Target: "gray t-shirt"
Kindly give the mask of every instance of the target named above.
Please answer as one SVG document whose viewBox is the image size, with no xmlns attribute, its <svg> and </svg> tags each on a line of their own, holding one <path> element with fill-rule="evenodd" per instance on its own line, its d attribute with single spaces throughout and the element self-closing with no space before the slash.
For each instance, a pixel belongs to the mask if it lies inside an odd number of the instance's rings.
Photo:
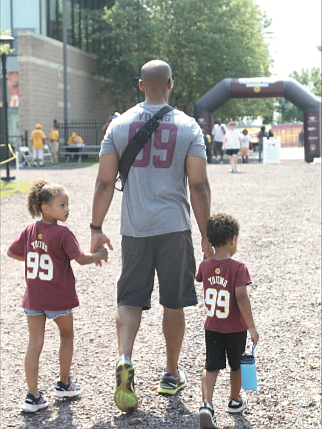
<svg viewBox="0 0 322 429">
<path fill-rule="evenodd" d="M 201 129 L 194 119 L 175 109 L 163 117 L 158 127 L 138 154 L 129 171 L 123 194 L 121 212 L 121 234 L 136 237 L 147 237 L 191 229 L 190 214 L 190 207 L 187 195 L 187 178 L 185 168 L 185 161 L 187 156 L 194 156 L 206 159 L 205 145 Z M 120 116 L 114 119 L 108 128 L 101 145 L 100 155 L 111 154 L 117 154 L 119 159 L 131 138 L 145 122 L 164 106 L 162 105 L 151 105 L 143 102 L 130 109 Z"/>
</svg>

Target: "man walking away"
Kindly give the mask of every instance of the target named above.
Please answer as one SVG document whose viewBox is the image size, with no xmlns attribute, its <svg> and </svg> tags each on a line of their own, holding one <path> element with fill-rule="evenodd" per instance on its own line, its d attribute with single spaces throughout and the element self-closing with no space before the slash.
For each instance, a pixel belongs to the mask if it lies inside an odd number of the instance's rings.
<svg viewBox="0 0 322 429">
<path fill-rule="evenodd" d="M 210 190 L 206 172 L 206 154 L 201 129 L 194 119 L 175 109 L 162 118 L 160 124 L 139 152 L 130 169 L 123 193 L 121 213 L 122 255 L 122 271 L 117 286 L 117 309 L 116 320 L 119 350 L 119 358 L 116 365 L 116 383 L 114 401 L 119 410 L 130 412 L 137 410 L 138 400 L 134 388 L 134 368 L 131 361 L 133 346 L 141 321 L 142 310 L 150 310 L 155 270 L 159 279 L 160 302 L 164 310 L 162 323 L 166 346 L 166 363 L 158 390 L 159 393 L 174 394 L 186 385 L 185 373 L 178 363 L 185 327 L 184 307 L 197 304 L 194 282 L 195 263 L 191 233 L 190 211 L 187 192 L 187 180 L 189 184 L 191 202 L 201 235 L 201 248 L 207 259 L 213 256 L 213 250 L 206 235 L 206 223 L 210 213 Z M 145 64 L 141 70 L 140 89 L 145 92 L 145 102 L 140 103 L 112 121 L 102 142 L 98 174 L 94 192 L 91 231 L 91 248 L 96 249 L 105 243 L 113 250 L 109 239 L 102 231 L 102 224 L 112 201 L 119 160 L 127 144 L 143 124 L 167 104 L 173 83 L 170 65 L 162 61 L 154 60 Z"/>
</svg>

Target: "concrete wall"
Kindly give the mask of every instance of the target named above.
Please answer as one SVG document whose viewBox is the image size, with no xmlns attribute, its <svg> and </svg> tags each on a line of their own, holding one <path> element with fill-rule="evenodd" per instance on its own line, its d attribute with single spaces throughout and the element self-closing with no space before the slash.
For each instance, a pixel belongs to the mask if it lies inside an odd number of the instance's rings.
<svg viewBox="0 0 322 429">
<path fill-rule="evenodd" d="M 46 136 L 48 136 L 54 119 L 60 120 L 64 118 L 63 93 L 64 86 L 63 75 L 63 43 L 30 31 L 19 31 L 18 36 L 18 64 L 20 95 L 19 120 L 19 130 L 21 134 L 28 129 L 29 137 L 36 123 L 41 123 Z M 97 78 L 92 75 L 95 69 L 95 56 L 72 46 L 67 46 L 67 68 L 68 74 L 67 78 L 68 92 L 68 119 L 106 119 L 113 110 L 113 106 L 109 104 L 107 95 L 102 100 L 99 96 L 101 89 L 105 83 L 102 78 Z"/>
</svg>

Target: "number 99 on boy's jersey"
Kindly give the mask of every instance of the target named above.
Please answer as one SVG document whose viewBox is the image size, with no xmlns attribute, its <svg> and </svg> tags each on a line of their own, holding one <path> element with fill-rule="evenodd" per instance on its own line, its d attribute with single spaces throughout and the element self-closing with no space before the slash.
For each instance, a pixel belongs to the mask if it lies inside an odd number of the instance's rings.
<svg viewBox="0 0 322 429">
<path fill-rule="evenodd" d="M 210 309 L 207 308 L 207 316 L 212 317 L 216 315 L 217 318 L 223 319 L 228 317 L 229 313 L 229 309 L 230 295 L 229 291 L 225 290 L 220 290 L 218 293 L 217 290 L 213 288 L 207 288 L 205 296 L 205 304 L 210 305 Z M 216 306 L 223 308 L 223 310 L 217 309 L 216 310 Z"/>
</svg>

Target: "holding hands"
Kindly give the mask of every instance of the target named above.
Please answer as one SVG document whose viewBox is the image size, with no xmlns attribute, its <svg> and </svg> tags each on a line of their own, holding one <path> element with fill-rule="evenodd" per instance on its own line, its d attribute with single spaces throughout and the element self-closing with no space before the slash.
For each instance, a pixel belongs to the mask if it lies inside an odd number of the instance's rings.
<svg viewBox="0 0 322 429">
<path fill-rule="evenodd" d="M 99 261 L 96 261 L 95 264 L 97 266 L 102 266 L 101 261 L 101 260 L 105 260 L 105 262 L 107 262 L 108 256 L 108 252 L 107 248 L 102 245 L 106 244 L 110 250 L 114 250 L 112 244 L 111 246 L 110 239 L 101 231 L 95 231 L 91 230 L 91 252 L 102 252 L 102 256 Z"/>
<path fill-rule="evenodd" d="M 105 262 L 107 262 L 108 256 L 108 252 L 106 247 L 102 246 L 100 246 L 96 251 L 100 256 L 100 260 L 105 260 Z"/>
</svg>

